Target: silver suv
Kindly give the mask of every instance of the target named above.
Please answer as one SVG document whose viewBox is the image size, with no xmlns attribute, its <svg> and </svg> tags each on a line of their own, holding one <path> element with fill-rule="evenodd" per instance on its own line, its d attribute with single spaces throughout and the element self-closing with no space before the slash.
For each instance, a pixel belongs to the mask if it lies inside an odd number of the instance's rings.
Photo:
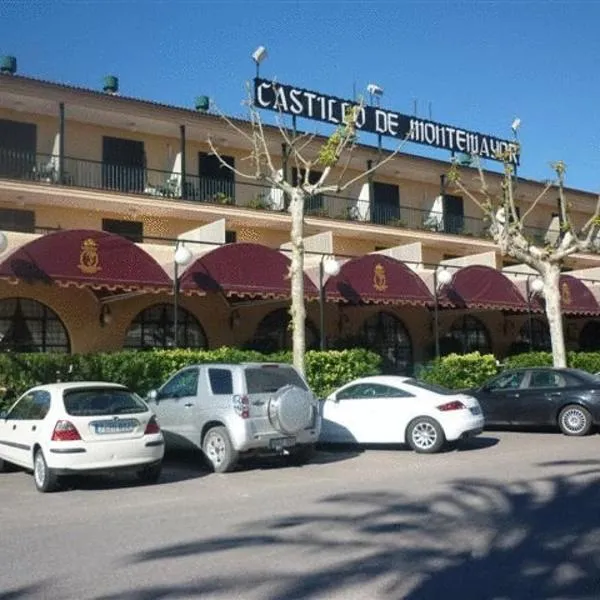
<svg viewBox="0 0 600 600">
<path fill-rule="evenodd" d="M 310 459 L 320 432 L 321 421 L 317 400 L 298 371 L 290 364 L 268 363 L 215 364 L 209 363 L 186 367 L 177 372 L 161 387 L 148 393 L 147 400 L 157 416 L 165 437 L 167 447 L 188 447 L 192 445 L 202 450 L 216 472 L 222 473 L 232 470 L 242 453 L 263 452 L 285 454 L 293 464 L 301 464 Z"/>
</svg>

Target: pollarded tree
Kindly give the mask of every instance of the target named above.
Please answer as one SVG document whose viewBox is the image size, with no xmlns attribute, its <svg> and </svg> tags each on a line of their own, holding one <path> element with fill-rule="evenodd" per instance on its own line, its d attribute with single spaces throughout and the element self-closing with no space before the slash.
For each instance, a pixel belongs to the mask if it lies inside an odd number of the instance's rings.
<svg viewBox="0 0 600 600">
<path fill-rule="evenodd" d="M 572 220 L 569 203 L 564 192 L 565 165 L 562 161 L 551 164 L 556 178 L 548 182 L 521 216 L 515 203 L 516 176 L 511 154 L 502 155 L 504 170 L 500 193 L 493 193 L 488 185 L 482 167 L 478 165 L 480 189 L 478 196 L 466 187 L 456 162 L 451 169 L 449 179 L 460 191 L 480 208 L 485 220 L 489 222 L 489 233 L 499 248 L 502 255 L 507 255 L 532 268 L 542 280 L 546 314 L 550 331 L 554 367 L 566 367 L 566 356 L 561 308 L 561 298 L 559 282 L 560 274 L 566 258 L 576 252 L 590 252 L 594 247 L 596 238 L 600 229 L 600 195 L 593 215 L 581 226 L 577 227 Z M 552 189 L 556 189 L 558 193 L 559 216 L 560 228 L 555 239 L 546 239 L 544 245 L 537 243 L 526 234 L 525 221 L 539 203 Z"/>
<path fill-rule="evenodd" d="M 246 172 L 231 166 L 221 155 L 211 139 L 208 140 L 212 153 L 217 157 L 223 167 L 232 170 L 238 178 L 256 181 L 281 191 L 289 200 L 291 223 L 290 239 L 292 248 L 290 272 L 291 286 L 291 314 L 293 357 L 294 365 L 304 373 L 305 335 L 306 313 L 304 291 L 304 216 L 306 199 L 323 194 L 338 194 L 368 176 L 393 158 L 399 151 L 406 140 L 401 143 L 395 151 L 389 153 L 373 167 L 358 174 L 349 175 L 348 170 L 357 139 L 357 119 L 362 103 L 347 108 L 342 122 L 330 136 L 324 140 L 314 134 L 298 134 L 295 129 L 286 128 L 281 114 L 277 120 L 277 128 L 288 157 L 296 167 L 298 175 L 295 185 L 285 179 L 280 166 L 276 164 L 271 150 L 274 146 L 269 139 L 257 108 L 251 98 L 247 101 L 249 112 L 249 127 L 245 128 L 221 113 L 220 117 L 251 147 L 250 153 L 244 162 L 250 166 Z M 319 172 L 318 180 L 312 175 L 317 168 Z"/>
</svg>

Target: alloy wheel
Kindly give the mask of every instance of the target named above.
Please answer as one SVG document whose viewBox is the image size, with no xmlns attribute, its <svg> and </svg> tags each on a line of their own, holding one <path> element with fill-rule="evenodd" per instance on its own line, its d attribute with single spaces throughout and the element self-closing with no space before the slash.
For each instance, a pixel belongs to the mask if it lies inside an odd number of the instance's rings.
<svg viewBox="0 0 600 600">
<path fill-rule="evenodd" d="M 426 450 L 432 447 L 437 442 L 437 432 L 434 426 L 428 422 L 420 422 L 413 428 L 412 437 L 414 443 L 419 449 Z"/>
</svg>

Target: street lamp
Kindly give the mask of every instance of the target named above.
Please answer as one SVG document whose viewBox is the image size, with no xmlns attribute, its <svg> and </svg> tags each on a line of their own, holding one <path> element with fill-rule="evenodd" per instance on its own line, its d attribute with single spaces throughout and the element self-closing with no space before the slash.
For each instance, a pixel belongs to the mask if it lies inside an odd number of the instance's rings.
<svg viewBox="0 0 600 600">
<path fill-rule="evenodd" d="M 179 267 L 184 267 L 190 263 L 192 259 L 192 252 L 184 245 L 178 241 L 176 245 L 174 256 L 173 298 L 173 324 L 174 328 L 173 339 L 173 345 L 176 349 L 179 345 L 178 319 L 179 299 Z"/>
<path fill-rule="evenodd" d="M 323 351 L 326 349 L 325 326 L 325 318 L 324 311 L 325 297 L 324 280 L 325 274 L 329 277 L 336 276 L 340 273 L 340 264 L 332 255 L 322 255 L 319 265 L 319 299 L 320 321 L 320 350 Z"/>
<path fill-rule="evenodd" d="M 543 292 L 544 286 L 543 280 L 540 277 L 528 275 L 526 281 L 527 308 L 528 308 L 529 351 L 533 352 L 533 327 L 531 303 L 532 297 Z"/>
<path fill-rule="evenodd" d="M 378 109 L 380 106 L 381 98 L 384 92 L 383 88 L 373 83 L 369 83 L 367 86 L 367 90 L 369 94 L 370 98 L 370 105 L 372 106 L 376 105 Z M 381 153 L 382 135 L 381 133 L 378 133 L 378 152 Z"/>
<path fill-rule="evenodd" d="M 439 289 L 448 284 L 449 284 L 452 279 L 452 275 L 449 270 L 443 269 L 438 273 L 437 267 L 433 272 L 434 309 L 434 326 L 435 348 L 435 356 L 437 360 L 440 356 L 440 347 L 439 324 L 439 318 L 438 295 Z"/>
<path fill-rule="evenodd" d="M 252 53 L 252 58 L 256 65 L 256 78 L 259 79 L 259 68 L 260 64 L 266 59 L 268 55 L 267 51 L 265 47 L 261 45 Z"/>
</svg>

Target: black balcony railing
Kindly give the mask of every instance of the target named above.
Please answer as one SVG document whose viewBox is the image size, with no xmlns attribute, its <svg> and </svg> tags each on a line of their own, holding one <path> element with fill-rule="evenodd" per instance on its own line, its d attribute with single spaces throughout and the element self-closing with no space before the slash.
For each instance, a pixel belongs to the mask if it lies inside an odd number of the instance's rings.
<svg viewBox="0 0 600 600">
<path fill-rule="evenodd" d="M 69 157 L 63 158 L 62 165 L 58 156 L 18 152 L 0 148 L 0 178 L 18 179 L 60 185 L 137 194 L 170 199 L 213 204 L 233 205 L 244 208 L 286 212 L 289 206 L 289 199 L 282 191 L 256 183 L 235 181 L 228 178 L 212 178 L 186 174 L 184 183 L 180 174 L 141 167 L 105 164 L 101 162 Z M 399 205 L 395 206 L 378 202 L 376 197 L 373 202 L 336 195 L 316 195 L 307 199 L 305 205 L 305 215 L 310 216 L 377 224 L 410 229 L 471 236 L 481 238 L 488 237 L 486 222 L 482 219 L 458 215 L 452 215 Z M 528 233 L 537 243 L 543 243 L 546 229 L 527 228 Z"/>
</svg>

